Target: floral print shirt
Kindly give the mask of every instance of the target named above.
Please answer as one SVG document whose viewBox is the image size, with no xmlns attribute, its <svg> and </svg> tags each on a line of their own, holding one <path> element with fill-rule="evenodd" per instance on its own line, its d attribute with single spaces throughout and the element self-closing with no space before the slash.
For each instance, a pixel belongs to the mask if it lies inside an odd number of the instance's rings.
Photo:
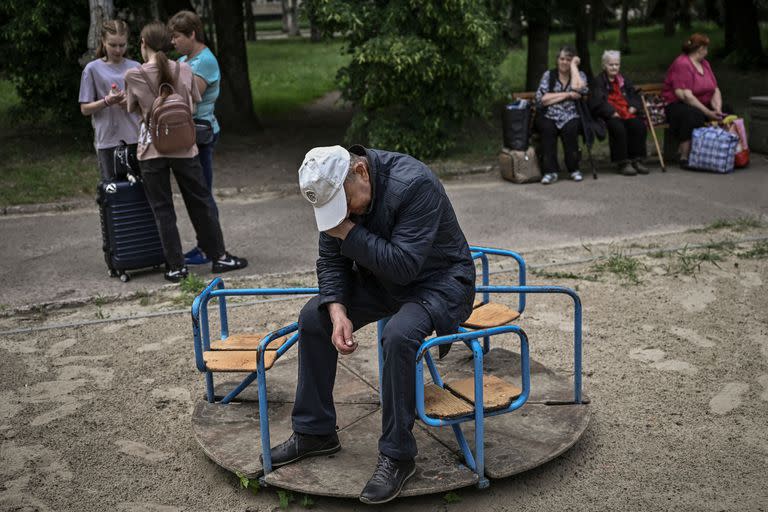
<svg viewBox="0 0 768 512">
<path fill-rule="evenodd" d="M 537 109 L 546 108 L 545 118 L 553 120 L 558 130 L 571 120 L 579 117 L 576 106 L 575 100 L 567 100 L 544 107 L 541 104 L 542 97 L 549 92 L 569 92 L 573 90 L 570 84 L 570 80 L 565 86 L 557 79 L 555 79 L 553 91 L 549 91 L 549 79 L 551 70 L 547 70 L 543 75 L 535 96 Z M 576 91 L 585 96 L 588 92 L 588 87 L 587 86 Z M 586 85 L 587 81 L 586 75 L 583 72 L 579 71 L 580 78 Z"/>
</svg>

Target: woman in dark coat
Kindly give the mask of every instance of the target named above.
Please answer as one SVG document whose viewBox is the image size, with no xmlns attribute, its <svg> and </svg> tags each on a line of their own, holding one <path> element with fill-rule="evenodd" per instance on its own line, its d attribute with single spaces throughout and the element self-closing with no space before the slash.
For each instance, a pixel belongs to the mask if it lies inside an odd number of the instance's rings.
<svg viewBox="0 0 768 512">
<path fill-rule="evenodd" d="M 599 123 L 604 123 L 608 130 L 611 159 L 621 174 L 631 176 L 638 174 L 648 174 L 648 169 L 641 163 L 646 156 L 646 140 L 647 130 L 641 114 L 643 112 L 642 99 L 630 80 L 620 73 L 620 52 L 608 50 L 603 53 L 602 61 L 603 72 L 595 78 L 590 105 L 593 116 Z"/>
</svg>

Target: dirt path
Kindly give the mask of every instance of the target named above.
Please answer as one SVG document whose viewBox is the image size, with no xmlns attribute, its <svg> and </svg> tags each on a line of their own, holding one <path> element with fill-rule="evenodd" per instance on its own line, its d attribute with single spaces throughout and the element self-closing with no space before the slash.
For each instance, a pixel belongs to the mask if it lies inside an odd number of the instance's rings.
<svg viewBox="0 0 768 512">
<path fill-rule="evenodd" d="M 516 510 L 765 510 L 768 506 L 768 442 L 764 433 L 768 414 L 768 262 L 765 242 L 733 243 L 736 239 L 768 238 L 765 227 L 736 232 L 728 229 L 627 240 L 619 244 L 569 247 L 525 254 L 535 268 L 529 282 L 567 285 L 580 291 L 585 309 L 585 390 L 592 399 L 593 419 L 581 441 L 563 456 L 537 469 L 493 484 L 487 491 L 459 490 L 460 504 L 448 506 L 440 495 L 400 500 L 394 505 L 399 510 L 506 509 L 513 503 Z M 0 318 L 0 331 L 26 326 L 31 332 L 0 335 L 0 354 L 5 365 L 0 380 L 0 510 L 154 510 L 274 510 L 279 507 L 275 489 L 262 489 L 257 496 L 239 488 L 237 479 L 208 460 L 192 437 L 189 417 L 193 403 L 203 398 L 203 378 L 194 368 L 189 311 L 177 292 L 163 289 L 135 299 L 51 312 L 46 317 Z M 522 322 L 530 337 L 533 357 L 554 369 L 568 369 L 571 314 L 565 299 L 531 297 Z M 233 308 L 232 330 L 271 328 L 292 320 L 302 299 Z M 314 284 L 311 273 L 261 278 L 261 285 Z M 363 509 L 356 502 L 314 498 L 317 510 Z M 373 360 L 373 330 L 367 327 L 360 336 L 361 351 L 351 357 Z M 508 282 L 510 266 L 495 264 L 492 282 Z M 685 247 L 670 253 L 659 252 L 662 247 Z M 41 328 L 76 322 L 78 327 Z M 500 344 L 515 347 L 512 338 Z M 292 355 L 283 364 L 296 365 Z"/>
</svg>

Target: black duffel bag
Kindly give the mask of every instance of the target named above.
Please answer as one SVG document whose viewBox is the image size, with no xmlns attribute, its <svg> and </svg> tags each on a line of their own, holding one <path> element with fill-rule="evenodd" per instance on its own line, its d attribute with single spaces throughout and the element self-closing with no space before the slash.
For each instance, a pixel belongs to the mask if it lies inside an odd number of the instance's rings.
<svg viewBox="0 0 768 512">
<path fill-rule="evenodd" d="M 503 146 L 509 149 L 517 151 L 524 151 L 528 149 L 530 136 L 530 124 L 532 112 L 530 102 L 523 100 L 506 105 L 503 110 L 502 115 Z"/>
</svg>

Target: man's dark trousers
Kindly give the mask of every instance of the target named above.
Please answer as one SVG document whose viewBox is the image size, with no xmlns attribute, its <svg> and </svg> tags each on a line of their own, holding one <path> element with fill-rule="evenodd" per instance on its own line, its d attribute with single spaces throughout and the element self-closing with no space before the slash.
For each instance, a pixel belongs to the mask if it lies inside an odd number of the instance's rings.
<svg viewBox="0 0 768 512">
<path fill-rule="evenodd" d="M 416 442 L 412 432 L 415 416 L 415 358 L 419 345 L 433 330 L 433 323 L 426 309 L 416 302 L 398 303 L 379 290 L 363 286 L 357 279 L 350 287 L 347 315 L 355 331 L 372 322 L 391 315 L 382 335 L 384 365 L 381 385 L 382 397 L 382 434 L 379 440 L 379 451 L 398 460 L 413 459 L 417 452 Z M 292 417 L 292 429 L 298 433 L 324 435 L 334 433 L 336 425 L 336 416 L 333 399 L 338 353 L 331 341 L 333 327 L 326 305 L 320 306 L 320 297 L 314 297 L 302 309 L 299 319 L 299 368 L 297 392 Z"/>
</svg>

